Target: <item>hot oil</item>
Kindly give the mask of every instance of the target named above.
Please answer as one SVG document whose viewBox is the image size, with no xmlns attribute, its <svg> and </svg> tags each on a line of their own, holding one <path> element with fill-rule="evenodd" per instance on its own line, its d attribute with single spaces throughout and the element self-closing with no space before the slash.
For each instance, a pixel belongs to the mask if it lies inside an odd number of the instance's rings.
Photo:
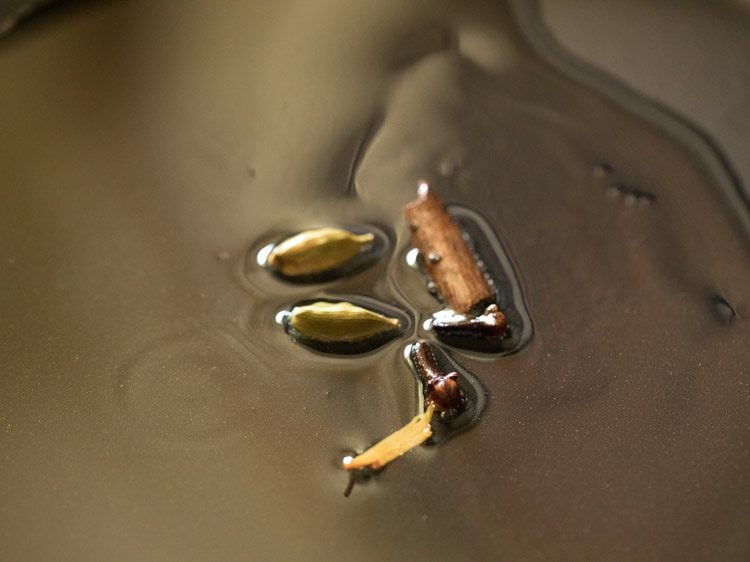
<svg viewBox="0 0 750 562">
<path fill-rule="evenodd" d="M 335 197 L 345 197 L 356 208 L 356 220 L 389 223 L 398 236 L 385 273 L 352 287 L 410 311 L 418 320 L 436 308 L 422 278 L 404 264 L 408 233 L 402 218 L 402 205 L 413 199 L 418 180 L 427 179 L 454 209 L 476 209 L 477 220 L 467 216 L 465 223 L 489 225 L 495 249 L 485 254 L 503 256 L 512 273 L 501 289 L 527 346 L 514 356 L 493 358 L 451 350 L 451 355 L 485 385 L 490 401 L 478 425 L 440 447 L 412 452 L 355 492 L 373 510 L 366 517 L 376 523 L 394 512 L 418 525 L 426 514 L 443 513 L 451 505 L 466 519 L 450 540 L 472 542 L 479 535 L 493 547 L 477 547 L 476 553 L 501 548 L 497 538 L 520 531 L 511 514 L 534 501 L 546 514 L 532 517 L 544 524 L 582 495 L 601 489 L 600 499 L 586 499 L 585 511 L 561 526 L 592 525 L 603 537 L 626 544 L 629 527 L 608 516 L 592 522 L 592 513 L 613 513 L 610 502 L 625 506 L 633 494 L 645 502 L 657 501 L 646 517 L 655 529 L 665 530 L 665 518 L 682 487 L 699 477 L 699 468 L 684 470 L 688 459 L 708 472 L 723 472 L 714 455 L 734 455 L 740 442 L 718 447 L 712 436 L 729 430 L 743 415 L 745 400 L 731 394 L 732 382 L 747 368 L 748 354 L 737 347 L 744 336 L 722 327 L 727 310 L 714 295 L 730 303 L 745 292 L 741 280 L 748 278 L 747 236 L 738 226 L 747 209 L 731 207 L 724 196 L 724 178 L 714 177 L 700 164 L 702 156 L 682 149 L 679 139 L 661 132 L 658 123 L 646 122 L 630 110 L 575 82 L 535 55 L 508 20 L 493 19 L 492 31 L 481 28 L 479 14 L 457 25 L 436 25 L 451 37 L 392 71 L 373 113 L 381 119 L 363 117 L 361 126 L 376 122 L 377 128 L 361 129 L 367 145 L 350 144 L 350 153 L 358 155 L 351 190 L 335 196 L 335 186 L 344 184 L 331 175 L 326 186 Z M 386 386 L 393 413 L 378 423 L 360 417 L 360 438 L 353 440 L 335 427 L 331 450 L 361 449 L 405 423 L 418 408 L 418 392 L 404 388 L 404 366 L 393 370 L 393 364 L 372 365 L 388 372 L 372 383 Z M 400 543 L 435 549 L 434 534 L 420 539 L 388 528 L 375 534 L 381 537 L 400 537 Z M 405 342 L 431 336 L 420 327 Z M 716 381 L 710 362 L 720 362 L 723 374 Z M 714 453 L 698 453 L 694 437 Z M 604 488 L 603 479 L 618 482 L 616 489 Z M 416 490 L 409 501 L 402 499 L 406 490 Z M 351 408 L 346 402 L 336 404 L 340 412 Z M 489 522 L 477 516 L 490 510 Z"/>
<path fill-rule="evenodd" d="M 747 238 L 741 227 L 747 210 L 728 205 L 726 178 L 712 176 L 697 155 L 632 110 L 574 81 L 532 52 L 509 21 L 493 20 L 495 32 L 476 30 L 475 13 L 463 25 L 442 27 L 451 38 L 392 70 L 372 117 L 362 117 L 361 135 L 350 133 L 353 177 L 345 182 L 333 174 L 317 196 L 352 209 L 356 221 L 389 223 L 397 237 L 384 273 L 327 287 L 328 294 L 345 291 L 376 296 L 423 319 L 436 307 L 420 276 L 405 265 L 404 254 L 410 248 L 401 208 L 414 197 L 417 181 L 427 179 L 463 218 L 463 228 L 480 239 L 478 253 L 503 261 L 499 293 L 513 317 L 514 340 L 507 350 L 520 352 L 514 357 L 491 357 L 453 350 L 451 354 L 487 387 L 490 402 L 478 426 L 435 450 L 413 452 L 354 495 L 379 493 L 382 509 L 429 513 L 443 510 L 443 505 L 521 505 L 530 498 L 560 506 L 573 499 L 584 484 L 557 487 L 553 482 L 567 474 L 582 475 L 593 487 L 603 475 L 621 481 L 621 490 L 608 497 L 625 502 L 629 488 L 651 499 L 654 490 L 641 486 L 625 459 L 645 459 L 649 482 L 659 482 L 653 525 L 679 492 L 675 479 L 686 482 L 680 465 L 694 454 L 692 435 L 701 434 L 703 446 L 731 455 L 739 443 L 717 448 L 711 437 L 718 428 L 700 422 L 728 407 L 731 414 L 720 424 L 728 430 L 742 415 L 744 400 L 721 392 L 747 367 L 748 353 L 737 348 L 730 356 L 718 350 L 737 345 L 743 337 L 728 330 L 724 292 L 739 296 L 748 273 Z M 404 384 L 405 370 L 390 363 L 372 365 L 373 372 L 384 373 L 372 385 L 386 385 L 391 414 L 382 421 L 358 419 L 359 438 L 352 440 L 334 427 L 331 451 L 360 450 L 403 424 L 418 410 L 419 394 Z M 395 498 L 411 486 L 421 490 L 427 474 L 431 484 L 451 492 L 430 500 L 420 493 L 410 506 Z M 625 527 L 609 522 L 604 534 L 622 540 Z M 714 379 L 707 357 L 724 365 L 720 383 Z M 515 526 L 501 511 L 491 518 L 499 526 Z M 677 440 L 668 452 L 660 446 L 660 434 Z M 701 455 L 698 464 L 711 471 L 715 457 Z M 432 337 L 418 324 L 416 333 L 401 338 Z M 704 398 L 700 406 L 688 398 L 698 391 Z M 345 402 L 338 403 L 340 413 L 352 407 Z M 467 537 L 477 530 L 472 526 L 461 531 Z M 539 332 L 531 339 L 532 319 Z"/>
<path fill-rule="evenodd" d="M 8 341 L 28 336 L 33 351 L 12 360 L 35 385 L 17 383 L 6 396 L 8 419 L 23 455 L 12 456 L 5 503 L 48 527 L 106 551 L 138 545 L 149 558 L 308 558 L 419 559 L 451 555 L 472 558 L 624 554 L 662 559 L 696 552 L 693 536 L 711 546 L 737 535 L 749 486 L 745 442 L 748 406 L 747 288 L 750 277 L 746 210 L 727 195 L 734 187 L 706 163 L 711 156 L 638 110 L 641 99 L 625 104 L 566 71 L 561 60 L 538 54 L 535 31 L 519 27 L 509 6 L 479 3 L 293 5 L 282 10 L 232 2 L 190 7 L 164 2 L 134 2 L 61 13 L 56 28 L 0 50 L 3 74 L 16 76 L 6 100 L 15 136 L 3 161 L 13 178 L 10 195 L 22 210 L 0 222 L 19 252 L 3 279 L 3 290 L 23 297 L 7 305 Z M 501 246 L 533 334 L 517 352 L 503 357 L 449 350 L 450 359 L 481 382 L 488 400 L 478 424 L 441 445 L 412 451 L 344 500 L 341 451 L 360 450 L 409 421 L 418 407 L 418 388 L 401 351 L 418 338 L 432 339 L 421 324 L 436 302 L 403 258 L 410 244 L 401 212 L 422 178 L 429 181 L 448 204 L 474 210 Z M 333 358 L 291 343 L 274 316 L 296 302 L 344 295 L 375 299 L 413 319 L 398 339 L 366 354 Z M 256 264 L 257 244 L 314 226 L 374 224 L 394 234 L 377 263 L 343 278 L 312 284 L 287 283 Z M 452 522 L 446 531 L 431 523 L 439 516 Z M 18 536 L 29 538 L 29 528 L 17 524 Z"/>
</svg>

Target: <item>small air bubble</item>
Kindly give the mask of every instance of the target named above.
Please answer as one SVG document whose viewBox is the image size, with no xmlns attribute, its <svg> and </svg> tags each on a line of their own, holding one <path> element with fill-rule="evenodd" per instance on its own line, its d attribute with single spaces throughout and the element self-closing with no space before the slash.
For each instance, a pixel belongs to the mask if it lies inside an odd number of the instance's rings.
<svg viewBox="0 0 750 562">
<path fill-rule="evenodd" d="M 642 206 L 654 203 L 656 202 L 656 197 L 653 193 L 637 188 L 624 185 L 613 186 L 616 191 L 623 199 L 625 204 L 630 205 L 638 204 Z M 608 189 L 608 194 L 610 193 Z"/>
<path fill-rule="evenodd" d="M 605 177 L 609 175 L 613 172 L 613 168 L 610 164 L 606 163 L 602 163 L 594 166 L 593 169 L 593 174 L 594 178 L 600 179 Z"/>
<path fill-rule="evenodd" d="M 721 325 L 726 326 L 732 324 L 736 318 L 736 313 L 734 309 L 724 298 L 719 295 L 715 295 L 711 300 L 711 304 L 712 310 L 716 319 Z"/>
<path fill-rule="evenodd" d="M 446 159 L 440 162 L 438 166 L 438 172 L 443 176 L 447 178 L 451 177 L 455 172 L 455 166 L 451 161 Z"/>
<path fill-rule="evenodd" d="M 629 205 L 633 205 L 637 203 L 639 198 L 635 195 L 631 193 L 626 193 L 623 197 L 625 204 Z"/>
<path fill-rule="evenodd" d="M 431 252 L 428 256 L 428 261 L 432 264 L 436 264 L 440 262 L 441 261 L 441 257 L 439 254 Z"/>
</svg>

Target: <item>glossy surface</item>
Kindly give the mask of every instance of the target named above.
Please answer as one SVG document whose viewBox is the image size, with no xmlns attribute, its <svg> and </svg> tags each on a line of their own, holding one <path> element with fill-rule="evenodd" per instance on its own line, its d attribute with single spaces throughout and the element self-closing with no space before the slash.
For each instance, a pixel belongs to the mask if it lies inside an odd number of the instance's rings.
<svg viewBox="0 0 750 562">
<path fill-rule="evenodd" d="M 730 177 L 701 141 L 633 98 L 602 90 L 545 49 L 524 11 L 522 31 L 508 7 L 486 4 L 357 4 L 130 2 L 74 2 L 34 19 L 0 41 L 0 167 L 3 171 L 0 245 L 0 558 L 76 560 L 412 559 L 748 559 L 750 382 L 748 217 Z M 416 412 L 416 385 L 402 354 L 436 305 L 419 276 L 404 264 L 409 235 L 400 213 L 421 177 L 434 182 L 446 201 L 478 210 L 503 243 L 519 276 L 535 337 L 517 354 L 492 359 L 451 351 L 451 359 L 480 379 L 490 395 L 480 424 L 442 445 L 413 451 L 346 497 L 341 458 L 404 425 Z M 382 225 L 396 234 L 386 258 L 351 278 L 311 287 L 285 283 L 245 264 L 249 251 L 261 236 L 347 222 Z M 416 317 L 410 333 L 369 355 L 333 359 L 293 345 L 274 321 L 275 313 L 300 300 L 360 293 L 399 307 Z M 747 108 L 748 84 L 740 73 L 728 90 Z M 675 17 L 700 17 L 701 11 L 676 2 Z M 618 185 L 653 194 L 653 201 L 639 201 Z M 750 68 L 750 61 L 737 53 L 737 68 Z M 659 41 L 670 44 L 669 25 Z M 717 41 L 704 47 L 722 53 Z"/>
</svg>

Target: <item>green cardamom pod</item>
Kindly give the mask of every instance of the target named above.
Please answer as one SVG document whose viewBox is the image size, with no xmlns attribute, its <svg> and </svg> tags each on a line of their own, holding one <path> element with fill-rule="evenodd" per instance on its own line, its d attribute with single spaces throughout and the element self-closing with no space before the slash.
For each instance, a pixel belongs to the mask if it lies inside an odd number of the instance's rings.
<svg viewBox="0 0 750 562">
<path fill-rule="evenodd" d="M 283 275 L 291 277 L 314 275 L 343 266 L 358 254 L 362 247 L 373 242 L 375 238 L 374 233 L 356 234 L 342 229 L 330 228 L 321 228 L 301 232 L 281 242 L 274 247 L 268 256 L 267 263 Z"/>
<path fill-rule="evenodd" d="M 399 329 L 399 320 L 353 304 L 348 302 L 329 302 L 319 301 L 307 305 L 295 306 L 291 311 L 288 322 L 291 329 L 302 338 L 320 342 L 347 343 L 357 342 L 392 332 Z"/>
</svg>

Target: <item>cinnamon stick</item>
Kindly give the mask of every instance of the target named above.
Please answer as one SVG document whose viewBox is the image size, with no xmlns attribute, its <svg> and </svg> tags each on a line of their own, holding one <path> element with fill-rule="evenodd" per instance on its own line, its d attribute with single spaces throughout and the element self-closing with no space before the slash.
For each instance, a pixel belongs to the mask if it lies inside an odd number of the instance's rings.
<svg viewBox="0 0 750 562">
<path fill-rule="evenodd" d="M 405 207 L 404 214 L 410 228 L 412 244 L 419 250 L 426 273 L 430 276 L 445 304 L 457 312 L 463 314 L 477 314 L 493 301 L 494 294 L 464 239 L 461 231 L 449 215 L 443 203 L 426 182 L 419 184 L 417 199 Z"/>
</svg>

